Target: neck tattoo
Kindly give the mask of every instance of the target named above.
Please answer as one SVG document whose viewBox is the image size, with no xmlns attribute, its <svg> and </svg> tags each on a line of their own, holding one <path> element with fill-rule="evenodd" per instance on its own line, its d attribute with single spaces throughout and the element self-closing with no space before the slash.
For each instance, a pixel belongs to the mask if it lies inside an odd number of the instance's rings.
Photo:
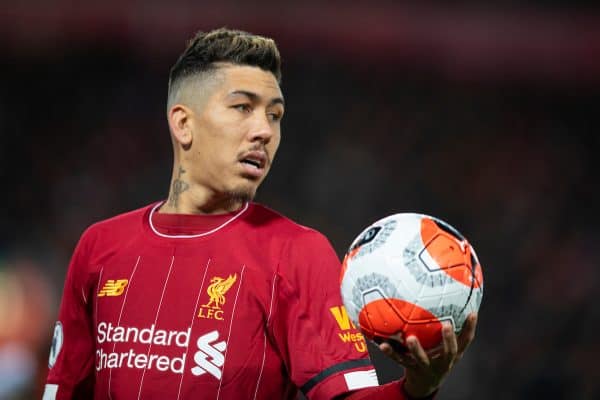
<svg viewBox="0 0 600 400">
<path fill-rule="evenodd" d="M 168 201 L 168 205 L 172 207 L 178 207 L 179 198 L 180 194 L 189 189 L 189 184 L 182 179 L 182 175 L 186 172 L 183 167 L 179 166 L 178 174 L 176 179 L 172 182 L 172 189 Z"/>
</svg>

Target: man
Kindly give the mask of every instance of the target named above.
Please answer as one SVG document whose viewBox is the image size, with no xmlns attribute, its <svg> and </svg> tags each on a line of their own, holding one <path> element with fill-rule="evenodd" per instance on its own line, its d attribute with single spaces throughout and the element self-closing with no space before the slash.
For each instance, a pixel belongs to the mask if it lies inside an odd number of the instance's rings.
<svg viewBox="0 0 600 400">
<path fill-rule="evenodd" d="M 476 321 L 472 315 L 458 340 L 449 325 L 443 328 L 444 348 L 443 355 L 430 360 L 414 337 L 406 340 L 410 354 L 395 354 L 388 342 L 380 345 L 381 350 L 406 366 L 405 379 L 379 387 L 363 341 L 347 318 L 339 292 L 340 263 L 326 238 L 312 229 L 301 226 L 250 200 L 270 169 L 280 141 L 280 122 L 284 112 L 284 99 L 280 89 L 280 57 L 273 40 L 243 32 L 221 29 L 195 36 L 170 72 L 167 114 L 174 152 L 174 166 L 168 199 L 96 224 L 85 230 L 71 260 L 50 355 L 48 381 L 43 399 L 294 399 L 300 389 L 309 399 L 406 399 L 431 397 L 473 338 Z M 339 338 L 342 330 L 360 339 L 346 343 Z"/>
</svg>

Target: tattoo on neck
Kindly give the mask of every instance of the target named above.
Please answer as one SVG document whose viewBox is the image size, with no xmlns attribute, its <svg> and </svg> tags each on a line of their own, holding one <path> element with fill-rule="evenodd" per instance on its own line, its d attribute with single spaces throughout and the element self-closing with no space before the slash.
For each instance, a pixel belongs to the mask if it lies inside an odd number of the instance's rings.
<svg viewBox="0 0 600 400">
<path fill-rule="evenodd" d="M 172 189 L 168 201 L 169 206 L 176 207 L 178 206 L 179 198 L 180 194 L 185 191 L 189 188 L 189 184 L 181 179 L 182 174 L 186 172 L 183 167 L 179 166 L 178 175 L 176 179 L 172 182 Z"/>
</svg>

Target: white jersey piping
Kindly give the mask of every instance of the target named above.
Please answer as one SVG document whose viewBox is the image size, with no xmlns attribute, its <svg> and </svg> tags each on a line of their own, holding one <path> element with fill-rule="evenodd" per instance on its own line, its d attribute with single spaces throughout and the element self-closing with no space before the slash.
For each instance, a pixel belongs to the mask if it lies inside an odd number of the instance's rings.
<svg viewBox="0 0 600 400">
<path fill-rule="evenodd" d="M 159 314 L 162 304 L 168 281 L 171 273 L 174 262 L 174 256 L 173 254 L 171 261 L 169 269 L 163 288 L 157 310 L 154 322 L 154 326 L 157 323 Z M 145 373 L 148 368 L 147 365 L 143 370 L 139 385 L 139 390 L 137 400 L 140 400 L 144 381 Z M 147 354 L 145 355 L 147 359 L 151 351 L 152 345 L 152 341 L 149 345 Z"/>
<path fill-rule="evenodd" d="M 149 225 L 154 234 L 161 237 L 165 238 L 178 239 L 182 239 L 195 238 L 207 236 L 220 230 L 235 220 L 243 214 L 249 207 L 249 203 L 245 203 L 243 208 L 236 214 L 226 221 L 220 225 L 208 231 L 199 234 L 189 235 L 172 235 L 164 234 L 158 231 L 154 226 L 152 221 L 152 217 L 155 212 L 164 202 L 160 202 L 153 207 L 149 215 Z"/>
<path fill-rule="evenodd" d="M 198 308 L 199 301 L 202 291 L 204 288 L 205 279 L 212 259 L 209 258 L 206 265 L 201 284 L 198 294 L 196 303 L 194 307 L 192 315 L 192 319 L 189 326 L 190 332 L 192 331 L 196 315 L 196 311 Z M 179 386 L 178 391 L 177 400 L 180 399 L 183 380 L 185 376 L 184 372 L 181 377 Z M 186 348 L 186 355 L 189 350 L 189 339 Z"/>
<path fill-rule="evenodd" d="M 274 275 L 273 278 L 271 298 L 270 303 L 268 316 L 266 321 L 264 334 L 263 351 L 263 355 L 261 365 L 254 395 L 253 400 L 256 400 L 259 389 L 260 384 L 265 363 L 266 358 L 267 340 L 267 331 L 271 316 L 272 312 L 273 301 L 275 292 L 275 286 L 277 275 Z"/>
<path fill-rule="evenodd" d="M 129 278 L 128 284 L 124 295 L 123 302 L 121 306 L 120 313 L 117 322 L 117 326 L 119 326 L 122 318 L 124 307 L 126 303 L 129 288 L 130 288 L 133 278 L 139 264 L 142 255 L 138 256 L 133 269 L 132 273 Z M 108 387 L 108 394 L 109 400 L 112 400 L 111 388 L 112 372 L 113 368 L 110 368 L 109 372 Z M 112 352 L 114 353 L 116 348 L 116 341 L 113 344 Z"/>
<path fill-rule="evenodd" d="M 240 281 L 236 293 L 232 310 L 231 319 L 229 326 L 229 329 L 226 341 L 226 348 L 224 354 L 225 359 L 222 368 L 223 375 L 224 374 L 226 362 L 227 362 L 227 355 L 229 347 L 231 334 L 232 330 L 238 297 L 243 281 L 244 271 L 246 266 L 245 263 L 242 267 L 240 274 Z M 217 392 L 216 400 L 219 400 L 221 388 L 223 380 L 222 377 L 219 381 L 219 384 Z"/>
</svg>

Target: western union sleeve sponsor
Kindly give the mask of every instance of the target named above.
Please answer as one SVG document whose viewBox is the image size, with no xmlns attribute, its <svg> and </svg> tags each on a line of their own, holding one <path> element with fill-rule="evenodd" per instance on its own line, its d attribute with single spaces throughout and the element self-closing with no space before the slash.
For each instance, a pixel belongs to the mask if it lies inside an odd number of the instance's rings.
<svg viewBox="0 0 600 400">
<path fill-rule="evenodd" d="M 357 329 L 353 323 L 350 319 L 344 306 L 335 306 L 330 308 L 330 311 L 337 323 L 341 330 Z"/>
<path fill-rule="evenodd" d="M 352 343 L 358 352 L 363 353 L 367 351 L 366 343 L 363 334 L 357 331 L 356 327 L 349 317 L 344 306 L 334 306 L 329 309 L 333 317 L 336 321 L 341 331 L 337 333 L 339 338 L 343 343 Z"/>
</svg>

